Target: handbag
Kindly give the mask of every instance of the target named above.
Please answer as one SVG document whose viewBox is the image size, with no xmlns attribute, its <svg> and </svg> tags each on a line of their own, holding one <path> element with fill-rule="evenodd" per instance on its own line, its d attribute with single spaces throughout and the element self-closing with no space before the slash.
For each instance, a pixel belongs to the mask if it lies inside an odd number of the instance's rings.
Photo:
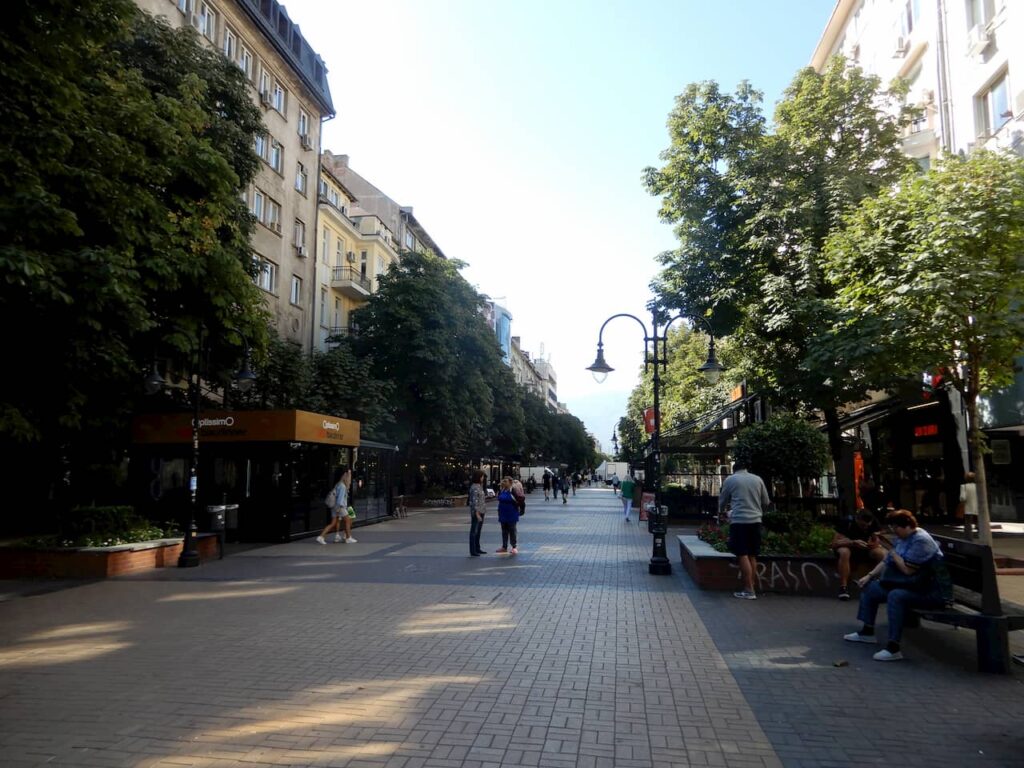
<svg viewBox="0 0 1024 768">
<path fill-rule="evenodd" d="M 906 574 L 891 563 L 887 563 L 879 580 L 880 585 L 886 590 L 903 589 L 915 592 L 927 592 L 933 584 L 934 576 L 932 572 L 931 559 L 923 564 L 911 574 Z"/>
</svg>

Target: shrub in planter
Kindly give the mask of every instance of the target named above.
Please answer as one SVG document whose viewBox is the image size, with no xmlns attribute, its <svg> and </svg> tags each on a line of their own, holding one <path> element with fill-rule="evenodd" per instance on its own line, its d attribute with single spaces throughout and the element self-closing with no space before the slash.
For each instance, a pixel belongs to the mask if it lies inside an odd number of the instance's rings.
<svg viewBox="0 0 1024 768">
<path fill-rule="evenodd" d="M 137 515 L 131 506 L 74 507 L 58 519 L 58 534 L 27 539 L 22 543 L 35 548 L 68 548 L 113 546 L 182 535 L 176 523 L 155 524 Z"/>
<path fill-rule="evenodd" d="M 766 528 L 763 530 L 761 551 L 762 555 L 780 555 L 784 556 L 805 555 L 822 555 L 829 551 L 834 532 L 830 527 L 808 521 L 807 526 L 797 531 L 780 532 Z M 728 523 L 722 525 L 708 524 L 701 526 L 697 531 L 698 538 L 706 542 L 719 552 L 728 552 Z"/>
</svg>

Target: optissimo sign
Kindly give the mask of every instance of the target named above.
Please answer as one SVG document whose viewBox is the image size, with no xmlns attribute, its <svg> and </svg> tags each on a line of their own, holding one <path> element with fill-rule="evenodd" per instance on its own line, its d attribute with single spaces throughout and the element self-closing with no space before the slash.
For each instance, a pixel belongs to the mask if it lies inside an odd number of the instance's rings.
<svg viewBox="0 0 1024 768">
<path fill-rule="evenodd" d="M 327 415 L 295 410 L 285 411 L 215 411 L 202 414 L 199 420 L 200 440 L 208 442 L 295 442 L 322 443 L 346 446 L 359 446 L 360 422 Z M 186 443 L 191 441 L 192 419 L 190 414 L 147 414 L 136 417 L 133 423 L 133 441 L 137 444 L 172 443 Z"/>
</svg>

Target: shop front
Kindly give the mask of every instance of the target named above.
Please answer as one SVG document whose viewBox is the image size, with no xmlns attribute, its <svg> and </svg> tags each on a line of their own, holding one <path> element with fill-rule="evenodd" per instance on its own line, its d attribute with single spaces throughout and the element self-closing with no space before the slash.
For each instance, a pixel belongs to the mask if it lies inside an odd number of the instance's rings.
<svg viewBox="0 0 1024 768">
<path fill-rule="evenodd" d="M 319 531 L 327 523 L 328 511 L 323 502 L 337 466 L 353 467 L 353 501 L 359 525 L 391 514 L 394 446 L 359 441 L 359 422 L 305 411 L 283 411 L 207 411 L 199 420 L 198 510 L 223 505 L 227 539 L 256 542 L 284 541 Z M 192 454 L 192 416 L 185 413 L 139 415 L 133 423 L 133 447 L 129 478 L 137 511 L 156 521 L 176 520 L 184 525 L 190 518 L 189 474 Z M 203 529 L 202 512 L 195 521 Z"/>
</svg>

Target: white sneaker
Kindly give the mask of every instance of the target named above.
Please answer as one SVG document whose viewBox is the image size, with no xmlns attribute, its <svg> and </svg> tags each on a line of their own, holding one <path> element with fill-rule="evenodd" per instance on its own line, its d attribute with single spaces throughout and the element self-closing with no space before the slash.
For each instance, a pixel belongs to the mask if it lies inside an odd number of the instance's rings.
<svg viewBox="0 0 1024 768">
<path fill-rule="evenodd" d="M 735 598 L 749 600 L 756 600 L 758 595 L 754 592 L 744 590 L 733 593 Z"/>
<path fill-rule="evenodd" d="M 317 536 L 316 538 L 316 542 L 322 545 L 323 545 L 327 544 L 323 536 Z"/>
<path fill-rule="evenodd" d="M 340 534 L 335 534 L 334 539 L 333 538 L 334 543 L 340 543 L 344 540 Z"/>
<path fill-rule="evenodd" d="M 843 638 L 846 641 L 852 642 L 876 644 L 877 642 L 875 636 L 862 635 L 858 632 L 852 632 L 854 633 L 845 634 Z"/>
<path fill-rule="evenodd" d="M 877 661 L 884 661 L 882 662 L 903 660 L 904 658 L 903 654 L 899 651 L 893 653 L 884 648 L 873 655 L 873 659 Z"/>
<path fill-rule="evenodd" d="M 349 538 L 344 539 L 345 543 L 350 544 L 358 543 L 356 539 L 352 537 L 347 537 Z"/>
</svg>

